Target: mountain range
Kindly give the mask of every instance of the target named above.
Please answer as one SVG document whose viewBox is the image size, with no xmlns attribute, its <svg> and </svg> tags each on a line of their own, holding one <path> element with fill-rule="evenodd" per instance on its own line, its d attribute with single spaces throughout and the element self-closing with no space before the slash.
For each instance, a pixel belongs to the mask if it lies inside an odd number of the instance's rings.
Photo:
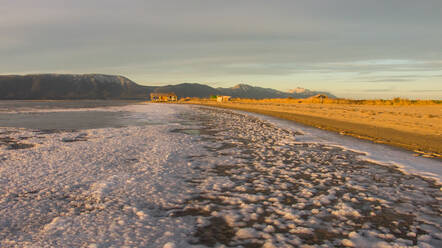
<svg viewBox="0 0 442 248">
<path fill-rule="evenodd" d="M 256 87 L 245 84 L 239 84 L 230 88 L 214 88 L 207 85 L 194 83 L 184 83 L 175 85 L 159 86 L 146 86 L 140 85 L 123 76 L 119 76 L 98 74 L 34 74 L 30 75 L 0 75 L 0 99 L 27 99 L 32 100 L 55 99 L 148 99 L 151 92 L 173 92 L 179 97 L 208 97 L 212 95 L 227 95 L 238 98 L 254 98 L 258 99 L 267 98 L 304 98 L 319 94 L 324 94 L 330 97 L 335 97 L 327 92 L 310 91 L 310 90 L 299 88 L 286 92 L 268 88 Z"/>
</svg>

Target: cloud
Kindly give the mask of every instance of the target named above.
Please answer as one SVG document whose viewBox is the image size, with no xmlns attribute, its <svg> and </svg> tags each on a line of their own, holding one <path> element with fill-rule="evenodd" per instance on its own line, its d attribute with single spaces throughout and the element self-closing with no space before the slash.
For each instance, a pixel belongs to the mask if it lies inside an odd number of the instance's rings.
<svg viewBox="0 0 442 248">
<path fill-rule="evenodd" d="M 366 89 L 362 91 L 369 92 L 391 92 L 396 91 L 395 88 L 385 88 L 381 89 Z"/>
<path fill-rule="evenodd" d="M 400 75 L 377 75 L 363 76 L 355 77 L 354 80 L 359 82 L 380 83 L 390 83 L 411 82 L 420 80 L 437 79 L 441 77 L 441 75 L 437 74 L 402 74 Z M 389 71 L 389 73 L 396 73 L 393 71 Z M 432 72 L 431 68 L 429 71 Z"/>
<path fill-rule="evenodd" d="M 426 90 L 414 89 L 413 92 L 426 93 L 433 93 L 442 92 L 442 89 L 432 89 Z"/>
<path fill-rule="evenodd" d="M 369 80 L 363 82 L 371 82 L 375 83 L 380 82 L 384 83 L 385 82 L 404 82 L 415 81 L 415 79 L 407 78 L 398 78 L 394 79 L 388 78 L 384 78 L 386 79 Z"/>
</svg>

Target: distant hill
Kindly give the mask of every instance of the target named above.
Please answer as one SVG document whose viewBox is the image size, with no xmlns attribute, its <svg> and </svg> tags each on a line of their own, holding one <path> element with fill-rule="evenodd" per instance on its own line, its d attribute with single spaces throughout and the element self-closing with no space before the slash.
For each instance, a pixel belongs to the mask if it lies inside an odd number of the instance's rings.
<svg viewBox="0 0 442 248">
<path fill-rule="evenodd" d="M 318 94 L 323 94 L 331 97 L 335 97 L 331 93 L 306 90 L 299 90 L 291 92 L 284 92 L 268 88 L 256 87 L 244 84 L 239 84 L 230 88 L 214 88 L 207 85 L 194 83 L 184 83 L 175 85 L 159 86 L 143 86 L 138 84 L 123 76 L 118 76 L 98 74 L 83 74 L 79 75 L 69 74 L 36 74 L 32 75 L 10 75 L 0 76 L 0 99 L 30 99 L 34 100 L 45 99 L 144 99 L 149 98 L 149 94 L 153 92 L 175 92 L 178 97 L 208 97 L 211 95 L 227 95 L 240 98 L 254 98 L 258 99 L 267 98 L 285 98 L 289 97 L 298 98 L 306 98 Z"/>
<path fill-rule="evenodd" d="M 301 94 L 310 92 L 310 90 L 304 88 L 298 87 L 293 89 L 292 89 L 287 92 L 292 93 L 294 93 Z"/>
<path fill-rule="evenodd" d="M 183 83 L 181 84 L 174 85 L 160 86 L 153 90 L 155 91 L 153 92 L 159 92 L 163 93 L 168 92 L 174 92 L 179 98 L 184 97 L 208 97 L 211 95 L 219 95 L 223 93 L 214 88 L 203 84 L 191 83 Z"/>
<path fill-rule="evenodd" d="M 323 94 L 329 97 L 334 98 L 335 96 L 327 92 L 323 92 L 306 90 L 300 93 L 294 92 L 284 92 L 269 88 L 265 88 L 252 86 L 245 84 L 239 84 L 233 87 L 227 88 L 214 88 L 206 85 L 194 83 L 183 83 L 183 84 L 163 86 L 157 87 L 153 92 L 175 92 L 178 97 L 207 97 L 211 95 L 228 95 L 237 98 L 253 98 L 257 99 L 270 98 L 286 98 L 290 97 L 295 98 L 305 98 L 319 94 Z"/>
<path fill-rule="evenodd" d="M 96 74 L 73 75 L 67 74 L 38 74 L 34 75 L 16 76 L 17 75 L 0 76 L 0 99 L 115 99 L 138 98 L 144 98 L 151 88 L 145 86 L 141 86 L 122 76 L 116 76 Z"/>
<path fill-rule="evenodd" d="M 281 98 L 292 97 L 294 96 L 288 93 L 269 88 L 256 87 L 245 84 L 239 84 L 235 86 L 230 88 L 218 88 L 222 93 L 224 95 L 228 95 L 233 97 L 242 98 L 254 98 L 258 99 L 267 98 Z"/>
</svg>

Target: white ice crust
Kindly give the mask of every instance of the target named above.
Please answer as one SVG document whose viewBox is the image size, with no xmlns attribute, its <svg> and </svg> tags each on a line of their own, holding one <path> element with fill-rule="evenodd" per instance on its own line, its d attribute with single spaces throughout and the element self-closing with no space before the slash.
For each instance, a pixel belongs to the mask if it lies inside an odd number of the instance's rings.
<svg viewBox="0 0 442 248">
<path fill-rule="evenodd" d="M 249 115 L 254 116 L 262 120 L 267 121 L 285 129 L 292 130 L 302 133 L 304 135 L 296 137 L 299 142 L 303 142 L 325 144 L 343 148 L 349 150 L 362 153 L 361 158 L 365 160 L 392 166 L 400 168 L 405 173 L 417 174 L 429 178 L 436 180 L 440 184 L 442 181 L 442 163 L 437 159 L 415 156 L 414 156 L 412 152 L 386 145 L 374 143 L 370 141 L 361 140 L 353 137 L 342 135 L 328 131 L 299 124 L 293 122 L 254 113 L 248 113 Z M 242 111 L 234 111 L 240 113 L 247 113 Z"/>
<path fill-rule="evenodd" d="M 156 125 L 94 129 L 71 132 L 37 133 L 33 130 L 13 128 L 0 128 L 0 132 L 8 133 L 8 137 L 36 145 L 29 149 L 13 150 L 0 146 L 0 247 L 200 247 L 204 245 L 190 243 L 197 228 L 206 228 L 214 218 L 221 218 L 233 231 L 233 244 L 244 242 L 261 242 L 264 247 L 321 247 L 302 243 L 302 237 L 314 235 L 318 226 L 326 224 L 320 217 L 331 216 L 340 223 L 327 231 L 338 237 L 341 233 L 337 228 L 345 229 L 345 225 L 352 226 L 364 216 L 361 210 L 356 208 L 360 202 L 376 202 L 380 210 L 396 202 L 396 192 L 384 191 L 382 196 L 373 194 L 377 191 L 376 185 L 361 184 L 356 176 L 351 177 L 340 171 L 322 173 L 305 168 L 320 168 L 316 162 L 302 156 L 304 152 L 321 152 L 313 149 L 294 151 L 288 148 L 298 143 L 320 145 L 322 149 L 337 147 L 362 153 L 361 158 L 393 166 L 400 166 L 404 171 L 434 178 L 440 180 L 442 176 L 441 165 L 437 160 L 414 157 L 408 152 L 331 133 L 260 115 L 248 114 L 276 126 L 266 129 L 255 122 L 247 132 L 234 135 L 257 139 L 260 148 L 253 154 L 268 162 L 247 161 L 247 154 L 233 146 L 241 141 L 233 139 L 221 139 L 219 143 L 203 141 L 191 132 L 176 132 L 171 130 L 190 128 L 199 124 L 179 122 L 179 117 L 194 111 L 194 107 L 168 104 L 146 104 L 103 108 L 100 111 L 128 111 L 131 118 L 147 120 Z M 359 231 L 345 232 L 345 238 L 323 244 L 350 247 L 425 247 L 430 244 L 440 244 L 440 223 L 430 223 L 426 215 L 417 216 L 422 219 L 420 228 L 428 233 L 417 238 L 418 246 L 414 246 L 409 240 L 393 240 L 391 233 L 362 227 Z M 303 170 L 285 162 L 277 154 L 284 151 L 300 157 Z M 210 203 L 186 204 L 196 193 L 217 201 Z M 181 210 L 193 210 L 197 208 L 209 216 L 175 215 Z M 213 169 L 221 165 L 226 166 L 225 174 L 204 173 L 199 168 Z M 287 139 L 259 141 L 260 135 L 270 137 L 275 130 Z M 317 186 L 335 180 L 344 180 L 345 184 L 324 189 Z M 233 145 L 218 152 L 219 156 L 210 155 L 209 148 L 216 150 L 222 147 L 221 142 Z M 288 137 L 283 130 L 299 131 L 305 134 Z M 411 192 L 417 192 L 427 186 L 420 182 Z M 350 192 L 337 197 L 337 192 L 344 188 Z M 246 125 L 249 120 L 245 117 L 235 117 Z M 196 178 L 200 181 L 197 187 L 188 182 Z M 288 196 L 297 200 L 293 204 L 286 202 Z M 403 208 L 408 211 L 414 208 L 403 203 Z M 416 233 L 410 231 L 407 236 L 416 237 Z M 288 190 L 295 185 L 299 186 L 295 191 Z M 339 166 L 345 166 L 347 161 L 341 161 Z M 283 234 L 279 230 L 290 230 Z M 260 171 L 250 170 L 252 166 Z M 390 185 L 386 189 L 396 189 Z M 410 195 L 410 199 L 418 196 Z"/>
<path fill-rule="evenodd" d="M 136 126 L 132 127 L 83 130 L 79 133 L 65 133 L 37 134 L 31 130 L 11 128 L 0 128 L 4 132 L 10 132 L 9 138 L 31 137 L 22 142 L 37 144 L 32 149 L 14 150 L 0 149 L 0 243 L 0 247 L 20 246 L 45 247 L 121 247 L 125 246 L 154 247 L 183 247 L 192 230 L 193 219 L 188 217 L 172 218 L 168 217 L 168 211 L 182 204 L 192 190 L 183 179 L 186 175 L 190 178 L 192 173 L 186 162 L 186 156 L 198 152 L 200 147 L 192 138 L 183 134 L 169 132 L 173 128 L 178 127 L 175 115 L 185 107 L 154 105 L 135 105 L 108 109 L 112 111 L 130 111 L 134 117 L 151 119 L 163 125 Z M 87 138 L 87 142 L 62 142 L 79 136 Z"/>
</svg>

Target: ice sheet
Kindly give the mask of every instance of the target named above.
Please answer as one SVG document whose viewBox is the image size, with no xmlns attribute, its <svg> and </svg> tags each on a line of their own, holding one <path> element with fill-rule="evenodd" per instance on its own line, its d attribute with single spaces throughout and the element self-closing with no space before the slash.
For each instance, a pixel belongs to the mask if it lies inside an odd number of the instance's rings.
<svg viewBox="0 0 442 248">
<path fill-rule="evenodd" d="M 123 111 L 128 114 L 125 118 L 157 123 L 157 125 L 131 125 L 121 128 L 102 128 L 71 131 L 46 131 L 18 128 L 0 128 L 0 230 L 0 247 L 36 247 L 194 247 L 223 245 L 244 246 L 285 247 L 307 245 L 371 247 L 441 246 L 440 191 L 433 182 L 413 175 L 405 175 L 390 167 L 399 163 L 400 154 L 412 155 L 392 148 L 393 157 L 383 161 L 388 167 L 367 160 L 387 157 L 384 146 L 301 126 L 268 117 L 209 108 L 167 104 L 149 104 L 110 108 L 109 111 Z M 422 162 L 428 159 L 412 158 Z"/>
<path fill-rule="evenodd" d="M 405 172 L 419 175 L 436 180 L 440 184 L 442 181 L 442 165 L 441 160 L 433 158 L 427 158 L 418 156 L 414 156 L 414 153 L 403 149 L 358 139 L 350 136 L 342 135 L 332 132 L 295 123 L 295 122 L 284 120 L 254 113 L 247 113 L 248 115 L 254 116 L 286 129 L 293 130 L 305 134 L 296 138 L 298 141 L 303 142 L 327 144 L 342 147 L 346 149 L 363 153 L 360 157 L 366 160 L 399 167 Z M 246 113 L 243 111 L 235 111 L 241 113 Z"/>
<path fill-rule="evenodd" d="M 44 133 L 29 129 L 1 128 L 2 136 L 21 143 L 32 144 L 36 146 L 25 149 L 9 149 L 5 146 L 0 146 L 0 247 L 20 246 L 45 247 L 53 246 L 62 247 L 118 247 L 127 246 L 160 247 L 166 244 L 182 247 L 187 244 L 187 237 L 193 228 L 193 219 L 188 217 L 169 218 L 168 213 L 171 209 L 180 208 L 193 191 L 182 177 L 192 177 L 193 171 L 187 166 L 186 157 L 190 154 L 197 153 L 202 147 L 185 134 L 170 132 L 171 129 L 183 126 L 176 122 L 176 114 L 184 112 L 187 107 L 160 105 L 135 105 L 120 108 L 130 112 L 138 118 L 150 118 L 164 125 L 131 126 L 123 128 L 107 128 L 84 130 L 77 132 L 64 132 Z"/>
</svg>

